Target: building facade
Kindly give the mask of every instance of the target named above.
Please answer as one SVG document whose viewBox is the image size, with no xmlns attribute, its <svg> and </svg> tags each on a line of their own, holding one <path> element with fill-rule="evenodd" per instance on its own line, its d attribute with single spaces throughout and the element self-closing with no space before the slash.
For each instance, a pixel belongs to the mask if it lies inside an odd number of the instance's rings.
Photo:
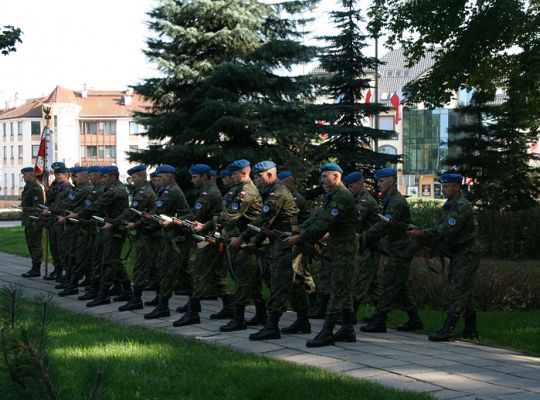
<svg viewBox="0 0 540 400">
<path fill-rule="evenodd" d="M 20 171 L 23 166 L 34 166 L 39 147 L 41 135 L 46 123 L 42 105 L 47 104 L 51 106 L 49 126 L 52 131 L 49 150 L 50 158 L 47 162 L 62 161 L 68 166 L 83 165 L 118 165 L 122 179 L 126 177 L 126 171 L 131 167 L 125 152 L 147 148 L 149 144 L 147 138 L 140 135 L 144 128 L 133 120 L 133 112 L 142 111 L 150 105 L 142 97 L 131 90 L 121 91 L 106 91 L 86 90 L 76 91 L 57 86 L 49 95 L 42 98 L 28 100 L 22 104 L 17 104 L 12 108 L 0 111 L 0 199 L 18 198 L 24 186 Z"/>
</svg>

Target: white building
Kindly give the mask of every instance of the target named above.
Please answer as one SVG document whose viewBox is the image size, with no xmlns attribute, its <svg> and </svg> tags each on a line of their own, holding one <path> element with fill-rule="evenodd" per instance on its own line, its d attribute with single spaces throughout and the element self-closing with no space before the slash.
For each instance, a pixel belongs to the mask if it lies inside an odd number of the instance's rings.
<svg viewBox="0 0 540 400">
<path fill-rule="evenodd" d="M 133 112 L 143 110 L 149 105 L 142 97 L 129 89 L 125 91 L 103 91 L 87 90 L 75 91 L 58 86 L 49 95 L 42 98 L 28 100 L 22 104 L 15 103 L 13 108 L 0 110 L 0 199 L 19 196 L 24 185 L 19 169 L 28 166 L 34 166 L 39 146 L 41 134 L 46 122 L 44 118 L 43 105 L 50 104 L 51 108 L 49 125 L 52 130 L 52 161 L 63 161 L 69 167 L 77 165 L 117 165 L 123 179 L 130 165 L 126 157 L 126 152 L 148 147 L 148 138 L 139 135 L 143 128 L 133 121 Z"/>
</svg>

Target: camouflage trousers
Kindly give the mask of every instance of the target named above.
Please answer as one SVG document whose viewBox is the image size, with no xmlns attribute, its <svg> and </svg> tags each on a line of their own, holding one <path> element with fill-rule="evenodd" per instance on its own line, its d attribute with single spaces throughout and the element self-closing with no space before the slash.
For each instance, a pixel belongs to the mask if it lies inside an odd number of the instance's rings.
<svg viewBox="0 0 540 400">
<path fill-rule="evenodd" d="M 112 229 L 102 229 L 101 235 L 103 246 L 103 255 L 100 267 L 100 278 L 104 286 L 111 285 L 115 283 L 122 283 L 129 282 L 129 278 L 121 259 L 121 254 L 126 237 L 125 233 Z"/>
<path fill-rule="evenodd" d="M 33 263 L 42 263 L 42 234 L 43 228 L 41 224 L 35 223 L 31 223 L 24 227 L 25 238 L 30 256 L 31 256 Z"/>
<path fill-rule="evenodd" d="M 143 287 L 149 283 L 157 283 L 157 277 L 152 275 L 153 267 L 156 263 L 158 248 L 158 242 L 155 236 L 137 233 L 135 239 L 136 252 L 133 267 L 133 285 L 137 287 Z"/>
<path fill-rule="evenodd" d="M 160 295 L 164 298 L 169 299 L 178 285 L 191 285 L 191 277 L 188 272 L 190 254 L 192 250 L 193 244 L 189 239 L 183 236 L 172 236 L 166 233 L 162 233 L 159 251 L 161 252 L 159 256 L 158 267 L 160 275 L 159 283 L 160 291 Z"/>
<path fill-rule="evenodd" d="M 226 279 L 226 275 L 223 271 L 224 259 L 224 251 L 220 251 L 217 247 L 209 245 L 197 251 L 196 261 L 192 270 L 193 284 L 193 297 L 199 299 L 205 294 L 207 290 L 213 288 L 216 295 L 219 296 L 223 296 L 228 294 L 228 287 Z"/>
<path fill-rule="evenodd" d="M 63 270 L 63 267 L 58 248 L 58 233 L 56 228 L 54 224 L 49 223 L 46 229 L 48 229 L 49 236 L 48 241 L 49 239 L 49 248 L 52 259 L 55 269 L 59 270 Z"/>
<path fill-rule="evenodd" d="M 390 249 L 387 262 L 384 268 L 384 272 L 382 282 L 381 293 L 377 305 L 377 311 L 383 313 L 387 313 L 393 309 L 398 308 L 404 311 L 411 311 L 417 308 L 413 298 L 408 287 L 408 281 L 412 257 L 408 256 L 403 256 L 398 252 Z"/>
<path fill-rule="evenodd" d="M 341 316 L 342 312 L 353 312 L 352 290 L 354 259 L 358 245 L 357 241 L 354 237 L 349 240 L 346 237 L 337 242 L 332 243 L 328 245 L 325 254 L 331 258 L 328 264 L 329 275 L 330 299 L 327 307 L 326 316 L 336 320 Z"/>
<path fill-rule="evenodd" d="M 242 250 L 230 247 L 226 250 L 229 254 L 228 257 L 232 263 L 231 269 L 234 281 L 235 281 L 235 304 L 239 306 L 244 306 L 248 305 L 252 302 L 260 302 L 264 301 L 262 294 L 262 281 L 261 276 L 262 274 L 258 264 L 256 254 L 251 254 L 246 256 L 242 255 Z M 229 259 L 225 260 L 228 264 Z"/>
<path fill-rule="evenodd" d="M 353 285 L 353 302 L 356 304 L 368 303 L 374 305 L 376 305 L 380 293 L 380 289 L 378 279 L 378 273 L 380 258 L 380 253 L 370 249 L 365 249 L 357 254 L 355 259 Z"/>
<path fill-rule="evenodd" d="M 66 272 L 71 274 L 72 270 L 76 263 L 76 254 L 77 246 L 79 235 L 79 226 L 67 223 L 64 228 L 63 238 L 63 242 L 61 243 L 62 251 L 63 262 L 62 263 Z"/>
<path fill-rule="evenodd" d="M 71 273 L 72 279 L 76 279 L 78 281 L 84 277 L 82 276 L 88 275 L 90 263 L 92 258 L 92 252 L 96 251 L 93 245 L 93 235 L 90 227 L 80 227 L 77 239 L 74 253 L 75 257 L 75 261 L 71 269 Z"/>
<path fill-rule="evenodd" d="M 476 275 L 479 265 L 479 255 L 475 252 L 465 250 L 453 254 L 450 262 L 448 275 L 449 281 L 449 285 L 448 314 L 460 317 L 474 311 L 473 292 Z"/>
</svg>

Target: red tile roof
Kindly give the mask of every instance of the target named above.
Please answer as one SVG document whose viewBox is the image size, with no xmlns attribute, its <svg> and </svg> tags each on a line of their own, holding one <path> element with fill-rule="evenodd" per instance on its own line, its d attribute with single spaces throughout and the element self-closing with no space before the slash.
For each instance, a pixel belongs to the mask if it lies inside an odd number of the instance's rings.
<svg viewBox="0 0 540 400">
<path fill-rule="evenodd" d="M 12 119 L 23 118 L 42 118 L 42 111 L 43 99 L 33 99 L 18 107 L 4 110 L 0 113 L 0 120 Z"/>
<path fill-rule="evenodd" d="M 75 95 L 73 91 L 69 89 L 64 88 L 58 85 L 53 91 L 47 98 L 46 103 L 68 103 L 79 104 Z"/>
</svg>

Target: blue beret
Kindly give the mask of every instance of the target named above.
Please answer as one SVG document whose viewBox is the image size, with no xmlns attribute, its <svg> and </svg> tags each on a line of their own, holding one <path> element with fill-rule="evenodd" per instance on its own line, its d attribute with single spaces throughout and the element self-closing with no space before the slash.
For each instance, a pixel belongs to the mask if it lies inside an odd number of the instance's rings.
<svg viewBox="0 0 540 400">
<path fill-rule="evenodd" d="M 285 179 L 289 177 L 293 177 L 293 175 L 292 171 L 288 170 L 284 170 L 286 171 L 281 171 L 281 172 L 277 174 L 278 179 L 281 180 Z"/>
<path fill-rule="evenodd" d="M 205 164 L 196 164 L 192 166 L 189 171 L 191 175 L 198 174 L 211 174 L 211 167 Z"/>
<path fill-rule="evenodd" d="M 157 172 L 153 171 L 155 172 L 150 173 L 150 179 L 157 177 Z"/>
<path fill-rule="evenodd" d="M 77 166 L 70 169 L 71 174 L 75 175 L 81 172 L 87 172 L 88 170 L 88 168 L 83 166 Z"/>
<path fill-rule="evenodd" d="M 131 175 L 137 172 L 143 171 L 147 170 L 145 169 L 147 168 L 145 164 L 140 164 L 138 165 L 133 167 L 129 169 L 128 168 L 127 174 L 130 175 Z"/>
<path fill-rule="evenodd" d="M 327 171 L 335 171 L 341 173 L 343 173 L 343 170 L 337 163 L 331 162 L 320 166 L 319 170 L 321 173 Z"/>
<path fill-rule="evenodd" d="M 102 168 L 99 166 L 91 166 L 88 168 L 88 172 L 91 173 L 100 173 L 102 172 Z"/>
<path fill-rule="evenodd" d="M 210 175 L 213 177 L 217 177 L 217 171 L 213 170 L 211 170 Z"/>
<path fill-rule="evenodd" d="M 374 176 L 376 179 L 393 176 L 397 176 L 397 171 L 393 168 L 383 168 L 378 170 L 377 169 L 374 173 Z"/>
<path fill-rule="evenodd" d="M 53 170 L 57 168 L 61 167 L 65 168 L 66 166 L 64 162 L 60 162 L 56 161 L 58 162 L 53 162 L 51 165 L 51 167 Z"/>
<path fill-rule="evenodd" d="M 21 173 L 22 173 L 35 172 L 34 169 L 34 167 L 26 167 L 21 169 Z"/>
<path fill-rule="evenodd" d="M 158 166 L 156 170 L 156 172 L 158 175 L 164 173 L 169 173 L 176 174 L 176 168 L 170 165 L 166 164 L 161 164 L 163 165 Z"/>
<path fill-rule="evenodd" d="M 347 185 L 363 180 L 363 176 L 362 172 L 353 172 L 349 174 L 343 179 L 343 182 Z"/>
<path fill-rule="evenodd" d="M 438 179 L 440 183 L 457 183 L 461 184 L 463 181 L 463 176 L 459 174 L 455 173 L 448 173 L 440 176 Z"/>
<path fill-rule="evenodd" d="M 54 173 L 69 173 L 70 171 L 69 169 L 64 166 L 65 167 L 59 166 L 54 169 Z"/>
<path fill-rule="evenodd" d="M 233 172 L 236 171 L 243 169 L 251 165 L 249 161 L 244 159 L 240 159 L 235 161 L 228 166 L 228 169 Z"/>
<path fill-rule="evenodd" d="M 105 166 L 101 168 L 102 175 L 106 175 L 106 174 L 114 172 L 118 172 L 118 167 L 116 166 Z"/>
<path fill-rule="evenodd" d="M 272 161 L 268 160 L 267 161 L 263 161 L 258 163 L 253 167 L 253 171 L 256 173 L 261 173 L 273 168 L 276 168 L 276 164 Z"/>
<path fill-rule="evenodd" d="M 222 170 L 220 174 L 221 178 L 228 177 L 232 176 L 232 174 L 230 170 L 229 169 L 225 169 L 223 170 Z"/>
</svg>

